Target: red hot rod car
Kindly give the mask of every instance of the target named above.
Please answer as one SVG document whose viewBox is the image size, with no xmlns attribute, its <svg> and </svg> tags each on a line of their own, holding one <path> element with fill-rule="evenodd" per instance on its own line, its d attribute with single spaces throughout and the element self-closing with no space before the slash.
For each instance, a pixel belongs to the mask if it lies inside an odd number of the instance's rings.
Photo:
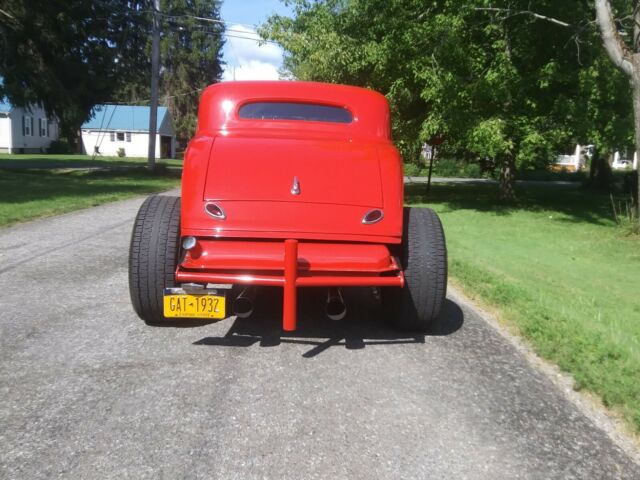
<svg viewBox="0 0 640 480">
<path fill-rule="evenodd" d="M 278 286 L 283 288 L 283 330 L 295 331 L 297 290 L 301 287 L 322 287 L 327 289 L 327 315 L 338 320 L 346 311 L 340 288 L 370 286 L 378 290 L 386 316 L 397 328 L 425 330 L 438 314 L 445 298 L 447 278 L 446 246 L 441 224 L 434 211 L 424 208 L 403 208 L 403 179 L 401 158 L 391 139 L 389 106 L 384 96 L 372 91 L 349 86 L 304 82 L 230 82 L 211 85 L 202 94 L 198 117 L 198 128 L 185 153 L 181 197 L 152 196 L 143 203 L 135 221 L 130 248 L 129 279 L 132 302 L 136 313 L 149 324 L 158 324 L 173 318 L 224 318 L 230 312 L 244 318 L 253 311 L 253 293 L 258 286 Z M 236 299 L 228 298 L 241 289 Z"/>
</svg>

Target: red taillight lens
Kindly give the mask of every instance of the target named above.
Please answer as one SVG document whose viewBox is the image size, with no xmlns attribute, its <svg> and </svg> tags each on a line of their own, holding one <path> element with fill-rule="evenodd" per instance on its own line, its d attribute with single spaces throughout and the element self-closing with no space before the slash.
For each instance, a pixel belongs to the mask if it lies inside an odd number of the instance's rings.
<svg viewBox="0 0 640 480">
<path fill-rule="evenodd" d="M 215 218 L 223 220 L 227 217 L 226 216 L 225 212 L 223 211 L 221 207 L 214 203 L 208 203 L 205 205 L 205 209 L 206 213 Z"/>
<path fill-rule="evenodd" d="M 382 210 L 376 209 L 373 210 L 371 210 L 365 214 L 362 220 L 363 225 L 364 224 L 373 224 L 378 222 L 382 220 L 384 215 Z"/>
</svg>

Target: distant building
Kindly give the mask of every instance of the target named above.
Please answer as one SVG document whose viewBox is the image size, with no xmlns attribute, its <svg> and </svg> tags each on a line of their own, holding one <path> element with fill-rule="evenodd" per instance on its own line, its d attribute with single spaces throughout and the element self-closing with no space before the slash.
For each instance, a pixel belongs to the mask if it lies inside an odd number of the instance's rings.
<svg viewBox="0 0 640 480">
<path fill-rule="evenodd" d="M 577 144 L 574 155 L 558 155 L 554 163 L 551 167 L 552 170 L 557 171 L 564 170 L 570 172 L 578 172 L 584 169 L 586 165 L 586 159 L 593 156 L 594 145 L 581 146 Z"/>
<path fill-rule="evenodd" d="M 89 155 L 107 156 L 144 157 L 148 156 L 149 127 L 150 107 L 144 106 L 118 105 L 99 105 L 94 108 L 92 118 L 81 126 L 82 145 L 85 153 Z M 176 147 L 176 135 L 171 115 L 166 107 L 158 107 L 156 146 L 156 158 L 174 158 Z"/>
<path fill-rule="evenodd" d="M 33 105 L 23 108 L 13 106 L 9 102 L 0 100 L 0 153 L 45 153 L 53 140 L 57 140 L 59 136 L 58 121 L 53 117 L 49 116 L 45 110 L 39 106 Z"/>
<path fill-rule="evenodd" d="M 621 157 L 620 151 L 616 151 L 613 157 L 613 161 L 611 165 L 613 170 L 637 170 L 638 166 L 638 157 L 637 152 L 634 152 L 633 159 L 628 158 L 628 154 L 625 153 L 626 158 Z"/>
</svg>

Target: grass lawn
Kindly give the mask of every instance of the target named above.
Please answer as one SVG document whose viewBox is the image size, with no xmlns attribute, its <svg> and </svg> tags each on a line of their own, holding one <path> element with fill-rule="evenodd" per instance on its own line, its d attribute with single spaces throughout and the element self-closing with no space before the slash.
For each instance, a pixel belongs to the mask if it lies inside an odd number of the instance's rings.
<svg viewBox="0 0 640 480">
<path fill-rule="evenodd" d="M 640 432 L 640 244 L 638 237 L 628 237 L 613 223 L 609 196 L 555 186 L 520 187 L 518 204 L 507 207 L 496 204 L 496 186 L 432 185 L 431 193 L 427 196 L 423 186 L 415 185 L 406 188 L 408 204 L 427 204 L 441 215 L 447 237 L 451 278 L 469 295 L 497 308 L 501 319 L 518 330 L 542 356 L 554 362 L 575 378 L 578 388 L 597 393 L 608 407 L 620 414 L 636 433 Z"/>
<path fill-rule="evenodd" d="M 43 169 L 5 170 L 0 167 L 0 226 L 5 226 L 22 221 L 63 213 L 73 210 L 89 207 L 113 201 L 173 188 L 179 186 L 179 178 L 163 169 L 156 173 L 150 173 L 142 167 L 129 170 L 103 171 Z"/>
<path fill-rule="evenodd" d="M 55 154 L 0 154 L 0 169 L 5 168 L 19 168 L 23 165 L 33 168 L 48 168 L 48 164 L 55 164 L 55 168 L 77 168 L 100 167 L 134 167 L 146 164 L 147 158 L 107 157 L 98 156 L 93 159 L 91 155 Z M 157 162 L 163 165 L 181 167 L 183 161 L 174 159 L 163 159 Z"/>
</svg>

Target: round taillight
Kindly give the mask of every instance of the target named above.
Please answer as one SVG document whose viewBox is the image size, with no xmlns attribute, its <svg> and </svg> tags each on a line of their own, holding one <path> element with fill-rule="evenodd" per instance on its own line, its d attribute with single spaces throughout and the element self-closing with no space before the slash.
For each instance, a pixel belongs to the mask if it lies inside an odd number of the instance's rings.
<svg viewBox="0 0 640 480">
<path fill-rule="evenodd" d="M 382 220 L 384 215 L 382 210 L 378 209 L 373 209 L 375 210 L 371 210 L 365 214 L 362 220 L 363 225 L 364 224 L 374 224 Z"/>
<path fill-rule="evenodd" d="M 208 214 L 214 218 L 223 220 L 227 217 L 226 216 L 225 212 L 223 211 L 221 207 L 214 203 L 207 203 L 205 206 L 205 210 L 207 214 Z"/>
</svg>

